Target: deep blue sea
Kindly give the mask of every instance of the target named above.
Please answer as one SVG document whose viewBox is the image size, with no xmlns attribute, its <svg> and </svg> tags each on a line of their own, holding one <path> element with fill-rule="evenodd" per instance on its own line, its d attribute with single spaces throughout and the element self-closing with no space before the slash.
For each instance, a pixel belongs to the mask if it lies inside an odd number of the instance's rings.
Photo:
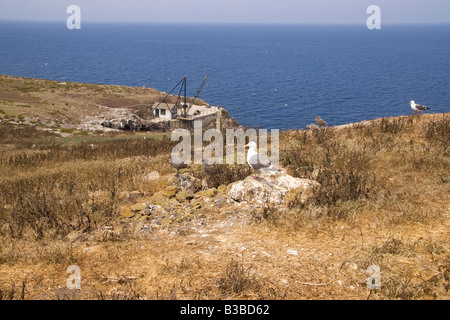
<svg viewBox="0 0 450 320">
<path fill-rule="evenodd" d="M 81 30 L 68 30 L 65 23 L 0 22 L 0 74 L 65 81 L 150 87 L 169 92 L 186 74 L 189 97 L 194 95 L 207 73 L 209 77 L 199 97 L 214 105 L 220 104 L 243 125 L 272 129 L 305 128 L 318 114 L 331 125 L 336 125 L 388 116 L 412 114 L 409 103 L 412 99 L 431 108 L 431 112 L 450 112 L 450 25 L 383 25 L 381 30 L 370 30 L 364 25 L 307 25 L 145 24 L 83 23 Z"/>
</svg>

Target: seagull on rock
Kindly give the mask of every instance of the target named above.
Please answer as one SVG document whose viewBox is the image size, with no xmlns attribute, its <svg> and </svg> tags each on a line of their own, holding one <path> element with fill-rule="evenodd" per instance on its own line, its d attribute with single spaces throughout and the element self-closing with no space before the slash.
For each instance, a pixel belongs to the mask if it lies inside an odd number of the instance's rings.
<svg viewBox="0 0 450 320">
<path fill-rule="evenodd" d="M 422 111 L 429 110 L 429 108 L 420 104 L 416 104 L 414 100 L 413 100 L 410 102 L 411 108 L 416 114 L 421 112 Z"/>
<path fill-rule="evenodd" d="M 278 172 L 278 169 L 274 167 L 268 158 L 264 156 L 259 154 L 256 150 L 258 145 L 254 142 L 252 141 L 244 147 L 249 149 L 247 157 L 247 162 L 251 168 L 255 170 L 259 170 L 261 173 L 264 172 L 271 174 L 274 174 Z"/>
<path fill-rule="evenodd" d="M 328 126 L 326 122 L 327 121 L 324 121 L 321 117 L 317 115 L 315 118 L 315 120 L 317 124 L 320 128 L 325 127 L 327 127 Z"/>
</svg>

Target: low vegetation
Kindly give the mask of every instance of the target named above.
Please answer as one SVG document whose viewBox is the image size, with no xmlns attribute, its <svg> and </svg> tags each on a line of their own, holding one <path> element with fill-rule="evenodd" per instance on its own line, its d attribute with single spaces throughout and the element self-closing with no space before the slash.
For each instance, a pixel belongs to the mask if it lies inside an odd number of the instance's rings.
<svg viewBox="0 0 450 320">
<path fill-rule="evenodd" d="M 123 193 L 138 190 L 145 195 L 156 194 L 166 186 L 166 178 L 174 173 L 167 160 L 174 143 L 166 135 L 155 133 L 84 133 L 71 129 L 63 130 L 64 135 L 35 126 L 12 124 L 5 120 L 0 125 L 0 299 L 308 299 L 449 299 L 450 260 L 448 227 L 450 118 L 447 113 L 381 119 L 340 128 L 327 128 L 317 132 L 285 131 L 280 133 L 280 164 L 293 176 L 317 180 L 322 185 L 307 203 L 294 198 L 286 209 L 262 208 L 265 214 L 257 220 L 251 212 L 202 211 L 192 218 L 195 228 L 205 228 L 202 238 L 194 238 L 192 232 L 174 224 L 171 229 L 159 228 L 147 238 L 124 232 L 91 240 L 73 241 L 72 234 L 81 235 L 123 224 L 119 210 Z M 206 179 L 208 187 L 219 188 L 253 173 L 247 166 L 224 166 L 215 174 L 203 178 L 200 165 L 190 169 L 194 176 Z M 82 290 L 65 290 L 68 265 L 78 265 L 82 270 Z M 381 268 L 381 290 L 369 290 L 366 284 L 367 270 L 372 264 Z M 142 178 L 155 171 L 161 178 L 148 182 Z M 3 114 L 8 113 L 8 106 L 2 106 Z M 29 84 L 20 91 L 30 92 Z"/>
</svg>

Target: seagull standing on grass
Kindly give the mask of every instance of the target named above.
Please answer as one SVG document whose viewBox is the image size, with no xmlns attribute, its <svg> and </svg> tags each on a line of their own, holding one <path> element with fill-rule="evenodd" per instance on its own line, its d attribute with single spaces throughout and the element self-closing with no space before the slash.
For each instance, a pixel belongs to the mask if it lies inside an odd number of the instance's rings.
<svg viewBox="0 0 450 320">
<path fill-rule="evenodd" d="M 422 111 L 429 110 L 429 108 L 420 104 L 416 104 L 414 100 L 413 100 L 410 102 L 411 108 L 415 113 L 416 114 L 421 112 Z"/>
<path fill-rule="evenodd" d="M 247 157 L 247 162 L 249 166 L 255 170 L 260 170 L 261 173 L 264 172 L 271 174 L 274 174 L 278 172 L 278 169 L 274 167 L 268 158 L 264 156 L 259 154 L 256 150 L 258 145 L 254 142 L 252 141 L 244 147 L 249 149 Z"/>
</svg>

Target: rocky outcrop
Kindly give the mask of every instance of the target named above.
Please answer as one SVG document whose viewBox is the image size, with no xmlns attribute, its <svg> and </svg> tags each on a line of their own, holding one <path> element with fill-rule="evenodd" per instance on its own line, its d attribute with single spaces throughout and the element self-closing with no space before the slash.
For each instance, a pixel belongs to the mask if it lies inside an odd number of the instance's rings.
<svg viewBox="0 0 450 320">
<path fill-rule="evenodd" d="M 190 229 L 198 225 L 198 220 L 192 220 L 214 215 L 220 215 L 224 217 L 233 217 L 234 221 L 251 216 L 258 219 L 264 217 L 266 209 L 274 209 L 283 211 L 304 203 L 314 196 L 314 190 L 320 185 L 316 181 L 292 177 L 282 170 L 279 174 L 267 176 L 263 175 L 254 177 L 249 176 L 242 180 L 232 183 L 227 186 L 222 185 L 217 188 L 208 188 L 203 185 L 201 180 L 193 177 L 187 172 L 177 175 L 173 174 L 164 178 L 165 188 L 150 195 L 137 190 L 129 192 L 120 192 L 118 200 L 122 201 L 119 210 L 118 224 L 86 234 L 80 233 L 74 233 L 69 235 L 66 240 L 73 242 L 81 242 L 87 239 L 104 240 L 117 240 L 128 233 L 141 236 L 148 236 L 163 230 L 175 230 L 188 233 Z M 158 177 L 155 171 L 143 178 L 152 179 Z M 100 193 L 92 193 L 92 198 L 96 199 L 104 195 Z"/>
<path fill-rule="evenodd" d="M 314 190 L 320 186 L 318 182 L 308 179 L 303 179 L 292 177 L 283 170 L 276 175 L 260 176 L 249 176 L 243 180 L 238 181 L 226 186 L 209 189 L 202 187 L 202 181 L 187 174 L 174 175 L 169 178 L 167 187 L 151 196 L 143 196 L 139 200 L 130 193 L 122 199 L 127 202 L 132 201 L 133 205 L 127 204 L 121 210 L 121 218 L 145 217 L 168 216 L 187 213 L 192 214 L 200 209 L 208 211 L 209 204 L 214 203 L 214 208 L 224 208 L 228 210 L 233 210 L 237 207 L 241 207 L 244 203 L 248 205 L 261 208 L 268 207 L 290 207 L 305 203 L 314 196 Z"/>
<path fill-rule="evenodd" d="M 315 180 L 295 178 L 289 175 L 284 171 L 276 175 L 268 176 L 260 176 L 256 177 L 250 176 L 240 181 L 238 181 L 228 186 L 227 191 L 228 196 L 235 201 L 240 202 L 247 202 L 262 205 L 281 205 L 286 195 L 290 195 L 289 199 L 296 198 L 300 198 L 300 203 L 305 203 L 309 198 L 313 196 L 314 189 L 320 185 Z"/>
<path fill-rule="evenodd" d="M 164 132 L 168 130 L 168 126 L 161 122 L 153 122 L 144 120 L 133 114 L 130 118 L 121 118 L 102 121 L 100 124 L 102 127 L 107 128 L 120 130 L 139 131 L 151 131 Z"/>
<path fill-rule="evenodd" d="M 169 185 L 174 186 L 181 188 L 181 190 L 189 190 L 193 193 L 195 193 L 199 191 L 203 186 L 203 184 L 202 180 L 196 178 L 188 174 L 181 174 L 179 175 L 175 175 L 171 177 L 168 181 Z"/>
</svg>

